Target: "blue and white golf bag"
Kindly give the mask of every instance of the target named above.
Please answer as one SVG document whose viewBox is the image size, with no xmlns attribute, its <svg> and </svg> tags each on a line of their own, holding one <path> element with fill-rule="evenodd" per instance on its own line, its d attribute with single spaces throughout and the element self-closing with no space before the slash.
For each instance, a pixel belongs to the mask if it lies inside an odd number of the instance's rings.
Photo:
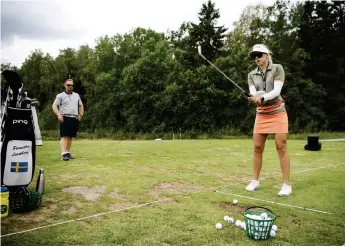
<svg viewBox="0 0 345 246">
<path fill-rule="evenodd" d="M 28 186 L 32 181 L 35 169 L 36 153 L 36 142 L 32 106 L 32 100 L 28 98 L 25 94 L 21 94 L 22 83 L 19 75 L 15 72 L 7 70 L 2 72 L 3 77 L 7 80 L 7 84 L 3 89 L 2 93 L 6 98 L 2 100 L 1 117 L 1 185 L 6 185 L 9 189 L 21 186 Z"/>
</svg>

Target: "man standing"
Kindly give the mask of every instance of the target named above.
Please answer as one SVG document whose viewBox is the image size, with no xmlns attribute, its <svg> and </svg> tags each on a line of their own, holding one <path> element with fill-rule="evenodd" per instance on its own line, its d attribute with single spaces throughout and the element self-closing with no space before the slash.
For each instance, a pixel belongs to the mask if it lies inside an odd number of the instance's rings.
<svg viewBox="0 0 345 246">
<path fill-rule="evenodd" d="M 60 133 L 61 139 L 60 143 L 61 151 L 61 160 L 67 161 L 70 159 L 74 159 L 71 154 L 70 151 L 73 136 L 75 138 L 77 134 L 79 127 L 79 122 L 81 121 L 84 111 L 82 102 L 80 97 L 78 93 L 73 92 L 73 79 L 67 79 L 64 83 L 65 91 L 57 95 L 55 100 L 52 106 L 54 112 L 57 116 L 60 123 Z"/>
</svg>

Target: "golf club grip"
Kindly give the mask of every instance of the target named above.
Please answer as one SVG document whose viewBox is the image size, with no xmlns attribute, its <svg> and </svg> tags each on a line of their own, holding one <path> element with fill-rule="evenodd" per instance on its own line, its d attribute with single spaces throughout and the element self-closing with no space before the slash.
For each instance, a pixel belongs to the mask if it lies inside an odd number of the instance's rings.
<svg viewBox="0 0 345 246">
<path fill-rule="evenodd" d="M 2 73 L 2 74 L 6 80 L 10 88 L 14 91 L 20 90 L 18 89 L 22 87 L 22 85 L 21 79 L 19 75 L 19 74 L 13 71 L 9 70 L 4 70 Z"/>
<path fill-rule="evenodd" d="M 245 95 L 248 97 L 252 97 L 252 95 L 247 92 L 245 92 Z"/>
</svg>

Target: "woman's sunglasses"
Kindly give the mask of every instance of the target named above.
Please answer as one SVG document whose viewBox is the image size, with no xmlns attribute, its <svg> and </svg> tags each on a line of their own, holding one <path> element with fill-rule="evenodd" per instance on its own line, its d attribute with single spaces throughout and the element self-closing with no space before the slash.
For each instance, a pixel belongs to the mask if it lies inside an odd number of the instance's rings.
<svg viewBox="0 0 345 246">
<path fill-rule="evenodd" d="M 71 87 L 74 85 L 72 84 L 66 84 L 66 86 Z"/>
<path fill-rule="evenodd" d="M 264 53 L 260 52 L 253 52 L 253 54 L 252 52 L 250 56 L 253 60 L 254 59 L 257 57 L 257 58 L 261 58 L 262 57 Z"/>
</svg>

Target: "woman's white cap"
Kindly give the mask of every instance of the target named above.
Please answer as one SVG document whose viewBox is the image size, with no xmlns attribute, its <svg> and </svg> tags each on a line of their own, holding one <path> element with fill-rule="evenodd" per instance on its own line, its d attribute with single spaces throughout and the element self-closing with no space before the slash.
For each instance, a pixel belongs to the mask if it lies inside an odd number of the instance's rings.
<svg viewBox="0 0 345 246">
<path fill-rule="evenodd" d="M 249 55 L 254 52 L 260 52 L 268 54 L 273 54 L 265 45 L 261 44 L 257 44 L 253 46 L 252 50 Z"/>
</svg>

